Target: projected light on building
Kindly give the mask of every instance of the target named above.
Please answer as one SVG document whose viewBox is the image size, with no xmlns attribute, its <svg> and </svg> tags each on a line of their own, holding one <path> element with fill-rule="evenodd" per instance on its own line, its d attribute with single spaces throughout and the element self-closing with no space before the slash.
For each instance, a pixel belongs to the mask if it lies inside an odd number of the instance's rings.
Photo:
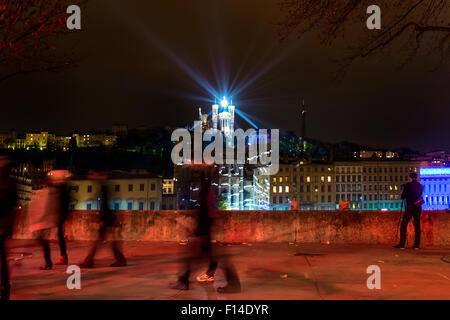
<svg viewBox="0 0 450 320">
<path fill-rule="evenodd" d="M 446 210 L 450 208 L 450 168 L 420 168 L 420 178 L 421 182 L 424 186 L 423 197 L 425 201 L 423 208 L 426 210 Z"/>
</svg>

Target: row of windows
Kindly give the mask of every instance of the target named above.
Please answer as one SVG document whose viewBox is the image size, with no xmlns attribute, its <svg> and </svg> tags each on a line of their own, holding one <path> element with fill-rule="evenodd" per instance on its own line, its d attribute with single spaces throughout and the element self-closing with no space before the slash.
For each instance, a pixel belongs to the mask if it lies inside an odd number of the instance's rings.
<svg viewBox="0 0 450 320">
<path fill-rule="evenodd" d="M 378 204 L 367 203 L 363 204 L 363 206 L 364 209 L 374 209 L 378 210 L 383 209 L 400 209 L 401 207 L 401 203 L 382 203 Z"/>
<path fill-rule="evenodd" d="M 437 184 L 431 185 L 432 184 L 428 184 L 424 186 L 424 191 L 432 193 L 431 192 L 437 193 L 438 192 L 447 192 L 447 186 L 446 184 L 442 184 L 436 185 Z M 450 187 L 449 188 L 450 190 Z"/>
<path fill-rule="evenodd" d="M 113 210 L 124 210 L 121 206 L 121 201 L 114 201 L 113 204 Z M 134 202 L 132 201 L 127 201 L 126 204 L 126 210 L 134 210 Z M 94 206 L 93 205 L 93 201 L 86 201 L 86 210 L 93 210 Z M 140 200 L 137 204 L 137 210 L 141 210 L 140 211 L 144 210 L 144 202 Z M 150 210 L 154 210 L 155 208 L 155 202 L 151 201 L 150 204 Z"/>
<path fill-rule="evenodd" d="M 374 194 L 364 195 L 360 194 L 337 194 L 336 197 L 336 202 L 339 202 L 340 200 L 345 201 L 363 201 L 361 200 L 368 201 L 374 201 L 383 200 L 383 196 L 385 200 L 398 200 L 400 199 L 399 195 L 397 195 L 381 194 L 382 195 Z"/>
<path fill-rule="evenodd" d="M 361 173 L 361 171 L 364 173 L 389 173 L 401 173 L 406 172 L 404 173 L 415 171 L 413 172 L 417 172 L 417 168 L 413 167 L 388 167 L 381 168 L 373 167 L 364 167 L 362 170 L 361 167 L 337 167 L 336 170 L 337 173 Z"/>
<path fill-rule="evenodd" d="M 290 192 L 290 187 L 288 186 L 284 186 L 284 189 L 283 188 L 283 186 L 273 186 L 272 188 L 272 192 L 275 193 L 283 193 L 283 191 L 283 189 L 286 194 Z M 303 185 L 300 185 L 299 189 L 296 188 L 298 187 L 294 185 L 292 189 L 293 193 L 297 193 L 297 189 L 300 193 L 304 193 L 305 189 Z M 320 190 L 323 194 L 327 189 L 327 192 L 331 193 L 332 189 L 331 185 L 328 185 L 326 189 L 324 185 L 320 185 Z M 306 191 L 307 193 L 311 192 L 311 185 L 308 184 L 306 187 Z M 319 188 L 318 186 L 314 186 L 314 192 L 319 192 Z"/>
<path fill-rule="evenodd" d="M 433 205 L 446 204 L 450 204 L 450 196 L 434 196 L 428 197 L 430 196 L 425 196 L 425 203 L 428 205 Z"/>
<path fill-rule="evenodd" d="M 400 190 L 400 186 L 394 185 L 395 186 L 389 185 L 378 185 L 364 185 L 363 188 L 364 192 L 369 191 L 375 191 L 380 190 L 380 191 L 384 189 L 386 191 L 396 191 Z M 336 187 L 336 192 L 341 192 L 352 191 L 356 192 L 357 191 L 361 191 L 362 189 L 361 190 L 362 185 L 360 184 L 337 184 Z"/>
<path fill-rule="evenodd" d="M 376 176 L 365 176 L 357 175 L 359 176 L 354 175 L 342 176 L 337 175 L 336 178 L 336 182 L 360 182 L 364 181 L 365 182 L 370 181 L 368 182 L 385 181 L 408 181 L 409 177 L 407 176 L 384 176 L 384 180 L 383 181 L 383 176 L 378 176 L 378 180 Z"/>
<path fill-rule="evenodd" d="M 277 183 L 277 181 L 280 183 L 288 183 L 289 181 L 289 177 L 287 176 L 285 177 L 273 177 L 273 180 L 272 178 L 273 183 Z M 324 183 L 327 182 L 332 182 L 332 177 L 330 176 L 321 176 L 320 179 L 320 181 Z M 311 182 L 311 176 L 306 176 L 306 182 Z M 314 176 L 314 182 L 319 182 L 319 176 Z M 299 180 L 300 182 L 304 182 L 304 176 L 299 176 Z M 293 182 L 297 182 L 297 177 L 294 176 L 293 178 Z"/>
<path fill-rule="evenodd" d="M 315 172 L 331 172 L 333 168 L 329 167 L 325 168 L 326 167 L 322 167 L 321 166 L 320 171 L 318 167 L 314 167 L 313 170 Z M 305 171 L 307 172 L 311 172 L 311 167 L 299 167 L 299 172 L 303 172 Z M 283 172 L 283 168 L 284 170 L 284 172 L 290 172 L 290 168 L 288 167 L 280 167 L 279 170 L 279 172 Z M 293 167 L 293 172 L 297 172 L 297 167 Z"/>
<path fill-rule="evenodd" d="M 365 182 L 370 181 L 368 182 L 385 181 L 394 181 L 399 182 L 408 181 L 409 177 L 407 176 L 372 176 L 350 175 L 346 176 L 342 175 L 342 176 L 337 175 L 335 179 L 337 183 L 342 182 Z M 319 182 L 320 177 L 320 182 L 324 183 L 327 182 L 332 183 L 332 176 L 314 176 L 313 179 L 315 183 Z M 289 176 L 282 177 L 281 175 L 277 177 L 273 177 L 272 180 L 273 183 L 289 183 Z M 299 181 L 302 182 L 306 181 L 307 182 L 312 182 L 311 176 L 299 176 Z M 297 178 L 295 175 L 292 180 L 297 183 Z"/>
<path fill-rule="evenodd" d="M 346 174 L 354 173 L 384 173 L 407 173 L 412 171 L 417 172 L 417 167 L 385 167 L 381 168 L 377 167 L 363 167 L 359 166 L 357 167 L 336 167 L 336 173 L 348 173 Z M 312 167 L 299 167 L 298 170 L 300 172 L 305 172 L 303 171 L 309 172 L 313 171 L 314 172 L 332 172 L 334 168 L 330 167 L 319 167 L 321 168 L 316 167 L 310 168 Z M 279 172 L 290 172 L 290 167 L 280 167 Z M 293 172 L 297 172 L 297 167 L 293 167 L 292 170 Z"/>
<path fill-rule="evenodd" d="M 278 197 L 278 204 L 281 204 L 286 203 L 286 204 L 290 203 L 290 198 L 288 197 L 280 197 L 282 196 Z M 320 202 L 322 203 L 326 203 L 325 201 L 326 199 L 328 203 L 330 203 L 332 202 L 332 198 L 331 196 L 325 197 L 326 196 L 321 196 L 320 198 Z M 272 202 L 273 204 L 277 204 L 277 197 L 274 196 L 272 200 L 273 200 Z M 311 200 L 310 196 L 307 196 L 307 202 L 310 202 Z M 316 203 L 319 199 L 316 195 L 314 199 Z M 300 201 L 303 201 L 304 198 L 302 197 L 301 196 Z M 296 201 L 296 197 L 294 197 L 294 201 Z"/>
<path fill-rule="evenodd" d="M 79 186 L 77 185 L 72 185 L 70 188 L 70 190 L 74 192 L 78 192 L 79 190 Z M 114 187 L 114 191 L 116 192 L 120 192 L 120 185 L 116 184 Z M 139 191 L 145 191 L 145 184 L 139 184 Z M 87 187 L 87 191 L 88 193 L 92 193 L 93 191 L 92 185 L 88 185 Z M 134 186 L 133 184 L 129 184 L 128 187 L 128 191 L 131 192 L 134 190 Z M 155 184 L 151 184 L 150 187 L 151 191 L 153 191 L 156 189 L 156 185 Z"/>
</svg>

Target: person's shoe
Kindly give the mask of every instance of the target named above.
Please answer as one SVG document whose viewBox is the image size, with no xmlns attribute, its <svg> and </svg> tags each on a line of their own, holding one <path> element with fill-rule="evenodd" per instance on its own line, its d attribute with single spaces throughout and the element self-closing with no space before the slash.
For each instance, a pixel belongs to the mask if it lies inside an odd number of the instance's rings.
<svg viewBox="0 0 450 320">
<path fill-rule="evenodd" d="M 400 250 L 404 250 L 405 248 L 405 246 L 400 244 L 393 246 L 393 248 L 400 249 Z"/>
<path fill-rule="evenodd" d="M 80 264 L 79 265 L 80 268 L 86 268 L 90 269 L 94 267 L 94 262 L 92 261 L 85 261 Z"/>
<path fill-rule="evenodd" d="M 50 263 L 45 265 L 40 267 L 40 270 L 51 270 L 53 265 L 51 264 L 53 263 Z"/>
<path fill-rule="evenodd" d="M 227 285 L 224 287 L 219 287 L 217 290 L 218 293 L 224 293 L 222 294 L 233 293 L 239 293 L 241 292 L 241 288 L 240 284 L 235 284 L 237 285 Z"/>
<path fill-rule="evenodd" d="M 189 290 L 189 283 L 178 280 L 174 283 L 172 283 L 170 284 L 170 288 L 176 290 Z"/>
<path fill-rule="evenodd" d="M 204 273 L 196 277 L 196 280 L 199 282 L 205 282 L 207 283 L 214 282 L 214 276 L 210 276 L 206 273 Z"/>
<path fill-rule="evenodd" d="M 420 250 L 421 249 L 420 246 L 418 246 L 414 245 L 413 248 L 415 250 Z"/>
<path fill-rule="evenodd" d="M 123 267 L 127 266 L 126 260 L 120 261 L 121 260 L 116 260 L 115 262 L 110 265 L 110 267 Z"/>
<path fill-rule="evenodd" d="M 54 264 L 56 265 L 68 265 L 68 257 L 66 256 L 61 256 L 59 260 Z"/>
</svg>

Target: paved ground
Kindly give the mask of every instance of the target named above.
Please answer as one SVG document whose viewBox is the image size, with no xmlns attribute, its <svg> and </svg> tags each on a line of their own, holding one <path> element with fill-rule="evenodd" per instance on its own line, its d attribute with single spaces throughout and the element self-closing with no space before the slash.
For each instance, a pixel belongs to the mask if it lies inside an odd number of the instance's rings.
<svg viewBox="0 0 450 320">
<path fill-rule="evenodd" d="M 125 243 L 125 251 L 130 264 L 123 268 L 109 268 L 112 258 L 106 244 L 98 253 L 97 268 L 82 271 L 82 290 L 68 290 L 66 286 L 67 275 L 65 267 L 59 266 L 50 271 L 40 271 L 38 267 L 42 264 L 43 258 L 40 249 L 35 243 L 27 241 L 11 241 L 9 254 L 12 280 L 12 299 L 278 299 L 450 299 L 450 264 L 440 258 L 450 255 L 450 248 L 428 248 L 417 252 L 411 249 L 400 251 L 384 246 L 329 245 L 311 244 L 264 244 L 216 245 L 218 249 L 230 253 L 233 261 L 239 271 L 243 288 L 243 293 L 223 295 L 216 293 L 216 287 L 224 285 L 223 273 L 218 271 L 215 284 L 204 285 L 193 282 L 190 291 L 177 291 L 169 288 L 168 283 L 174 280 L 180 268 L 180 258 L 191 245 L 185 246 L 175 243 L 132 242 Z M 381 290 L 369 290 L 365 284 L 369 275 L 365 271 L 369 265 L 378 265 L 381 269 Z M 79 242 L 69 242 L 70 264 L 78 264 L 86 254 L 87 243 Z M 52 243 L 54 261 L 58 256 L 57 243 Z M 199 265 L 193 276 L 206 267 L 206 261 Z"/>
</svg>

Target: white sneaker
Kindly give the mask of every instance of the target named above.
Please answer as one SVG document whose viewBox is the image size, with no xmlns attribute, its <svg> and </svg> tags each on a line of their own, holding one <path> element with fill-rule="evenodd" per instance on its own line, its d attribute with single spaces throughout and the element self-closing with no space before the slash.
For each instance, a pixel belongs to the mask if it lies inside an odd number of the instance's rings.
<svg viewBox="0 0 450 320">
<path fill-rule="evenodd" d="M 214 280 L 214 276 L 209 276 L 205 273 L 202 274 L 198 276 L 197 276 L 196 280 L 199 282 L 213 282 Z"/>
</svg>

